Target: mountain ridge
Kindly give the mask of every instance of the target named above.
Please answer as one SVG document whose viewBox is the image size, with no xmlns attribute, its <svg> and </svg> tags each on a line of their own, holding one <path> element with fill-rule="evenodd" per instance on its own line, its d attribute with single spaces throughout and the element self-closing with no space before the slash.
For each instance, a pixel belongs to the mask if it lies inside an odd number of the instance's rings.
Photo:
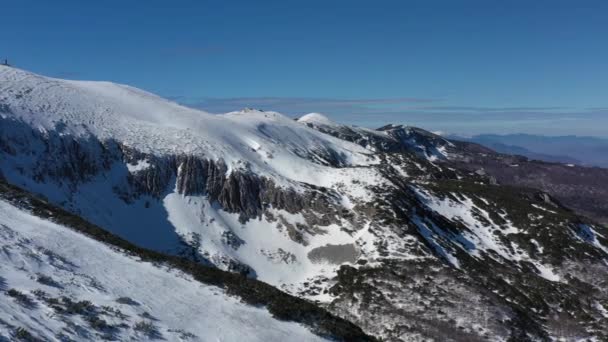
<svg viewBox="0 0 608 342">
<path fill-rule="evenodd" d="M 608 167 L 608 162 L 605 158 L 608 146 L 608 140 L 594 137 L 576 136 L 548 136 L 525 134 L 510 134 L 504 135 L 485 134 L 468 137 L 464 137 L 455 135 L 448 137 L 453 139 L 474 142 L 490 147 L 501 153 L 522 155 L 532 159 L 536 159 L 551 162 L 556 162 L 577 164 L 583 166 Z"/>
</svg>

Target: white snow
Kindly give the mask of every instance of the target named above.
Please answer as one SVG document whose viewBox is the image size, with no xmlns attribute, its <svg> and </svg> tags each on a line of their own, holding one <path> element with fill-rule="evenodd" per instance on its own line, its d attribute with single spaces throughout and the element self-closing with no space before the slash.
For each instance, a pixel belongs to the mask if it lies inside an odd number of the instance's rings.
<svg viewBox="0 0 608 342">
<path fill-rule="evenodd" d="M 114 333 L 117 340 L 149 340 L 149 337 L 133 328 L 137 323 L 143 321 L 152 322 L 161 337 L 169 341 L 189 340 L 184 336 L 192 333 L 191 340 L 199 341 L 283 341 L 288 340 L 309 341 L 322 340 L 300 324 L 275 320 L 265 308 L 247 306 L 237 298 L 228 296 L 222 289 L 199 283 L 186 274 L 157 265 L 140 261 L 106 245 L 56 224 L 41 219 L 0 200 L 0 290 L 0 339 L 10 340 L 14 329 L 21 327 L 47 341 L 60 341 L 58 333 L 62 333 L 75 340 L 98 340 L 101 333 L 92 328 L 79 315 L 60 315 L 33 294 L 34 290 L 41 289 L 54 299 L 65 295 L 75 301 L 87 300 L 97 307 L 110 306 L 120 310 L 127 318 L 119 319 L 109 314 L 100 314 L 101 318 L 112 324 L 126 323 L 125 327 Z M 30 297 L 33 305 L 23 305 L 3 292 L 13 288 Z M 41 275 L 52 278 L 57 285 L 45 285 L 36 280 Z M 135 304 L 122 304 L 115 301 L 121 297 L 129 297 Z M 144 318 L 145 313 L 149 314 L 155 318 Z"/>
<path fill-rule="evenodd" d="M 560 280 L 560 276 L 551 268 L 538 262 L 532 262 L 532 263 L 536 268 L 538 271 L 540 276 L 550 281 L 557 282 L 561 281 Z"/>
<path fill-rule="evenodd" d="M 150 164 L 147 160 L 140 160 L 135 164 L 126 164 L 129 171 L 129 172 L 134 173 L 148 169 L 151 165 Z"/>
<path fill-rule="evenodd" d="M 547 212 L 554 214 L 557 214 L 557 212 L 547 209 L 542 206 L 535 204 L 531 204 L 534 208 Z"/>
<path fill-rule="evenodd" d="M 368 165 L 377 162 L 365 148 L 319 132 L 278 113 L 248 110 L 220 115 L 214 115 L 198 110 L 182 106 L 149 93 L 129 86 L 105 82 L 63 80 L 45 77 L 15 68 L 0 65 L 0 102 L 9 108 L 9 112 L 3 114 L 3 119 L 21 120 L 42 130 L 56 130 L 76 136 L 94 136 L 101 140 L 113 139 L 144 153 L 157 154 L 187 154 L 203 156 L 211 160 L 223 159 L 231 169 L 246 167 L 274 178 L 280 184 L 291 181 L 312 183 L 323 176 L 325 169 L 314 163 L 307 156 L 318 156 L 330 150 L 344 157 L 346 165 Z M 241 161 L 248 161 L 246 166 Z"/>
<path fill-rule="evenodd" d="M 318 113 L 310 113 L 298 118 L 298 122 L 309 123 L 327 125 L 337 125 L 332 121 L 326 116 L 322 114 Z"/>
<path fill-rule="evenodd" d="M 534 239 L 530 239 L 530 241 L 537 249 L 540 254 L 542 254 L 544 250 L 544 247 L 541 246 L 538 241 Z"/>
<path fill-rule="evenodd" d="M 608 311 L 601 303 L 597 302 L 595 302 L 595 306 L 605 318 L 608 318 Z"/>
<path fill-rule="evenodd" d="M 339 265 L 324 263 L 314 263 L 308 258 L 308 254 L 312 249 L 330 244 L 354 244 L 358 236 L 352 236 L 334 224 L 324 227 L 322 232 L 312 235 L 305 235 L 306 245 L 294 241 L 289 237 L 285 223 L 294 225 L 298 223 L 306 224 L 301 214 L 291 214 L 282 210 L 271 209 L 271 214 L 279 220 L 271 222 L 265 217 L 242 224 L 238 219 L 238 214 L 228 213 L 209 203 L 205 196 L 184 196 L 174 193 L 165 197 L 164 204 L 169 216 L 169 220 L 181 236 L 190 236 L 194 233 L 199 235 L 201 250 L 209 253 L 210 258 L 217 263 L 213 258 L 227 257 L 244 262 L 255 270 L 257 278 L 278 287 L 284 286 L 287 290 L 294 289 L 301 283 L 319 276 L 334 277 Z M 245 242 L 237 248 L 233 248 L 222 242 L 223 235 L 228 232 Z"/>
<path fill-rule="evenodd" d="M 458 260 L 451 252 L 446 250 L 441 244 L 440 241 L 443 239 L 448 239 L 452 238 L 442 230 L 436 226 L 433 222 L 427 221 L 422 220 L 419 216 L 415 216 L 413 222 L 417 225 L 418 229 L 421 234 L 433 248 L 437 254 L 441 255 L 445 259 L 456 268 L 460 268 L 460 264 Z"/>
</svg>

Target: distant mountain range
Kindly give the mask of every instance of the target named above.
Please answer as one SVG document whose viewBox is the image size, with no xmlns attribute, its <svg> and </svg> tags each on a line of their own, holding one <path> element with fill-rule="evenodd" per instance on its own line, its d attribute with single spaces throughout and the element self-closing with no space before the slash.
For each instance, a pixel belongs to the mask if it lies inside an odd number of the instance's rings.
<svg viewBox="0 0 608 342">
<path fill-rule="evenodd" d="M 514 134 L 504 135 L 484 134 L 470 137 L 466 137 L 455 135 L 448 136 L 448 138 L 464 141 L 474 142 L 483 145 L 501 153 L 521 155 L 532 159 L 553 162 L 569 163 L 590 166 L 608 167 L 608 139 L 582 136 L 545 136 L 525 134 Z"/>
</svg>

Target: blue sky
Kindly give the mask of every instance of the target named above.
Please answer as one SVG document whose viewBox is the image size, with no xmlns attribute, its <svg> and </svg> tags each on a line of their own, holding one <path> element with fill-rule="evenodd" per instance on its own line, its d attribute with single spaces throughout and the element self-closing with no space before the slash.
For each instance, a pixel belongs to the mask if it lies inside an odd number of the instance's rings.
<svg viewBox="0 0 608 342">
<path fill-rule="evenodd" d="M 418 125 L 429 129 L 461 134 L 522 132 L 550 135 L 578 134 L 608 137 L 608 1 L 515 0 L 453 1 L 144 1 L 45 1 L 2 1 L 0 57 L 8 57 L 16 66 L 46 75 L 76 79 L 110 80 L 139 87 L 186 104 L 214 112 L 222 112 L 248 107 L 280 111 L 293 116 L 314 111 L 325 113 L 337 121 L 371 127 L 391 122 Z"/>
</svg>

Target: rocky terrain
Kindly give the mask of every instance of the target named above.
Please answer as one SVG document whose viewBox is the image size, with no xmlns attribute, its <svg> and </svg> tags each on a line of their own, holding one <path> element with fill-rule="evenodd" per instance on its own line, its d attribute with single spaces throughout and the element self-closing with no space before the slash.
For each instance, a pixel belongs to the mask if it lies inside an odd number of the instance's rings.
<svg viewBox="0 0 608 342">
<path fill-rule="evenodd" d="M 437 341 L 591 339 L 608 339 L 608 228 L 600 224 L 607 213 L 597 199 L 602 197 L 599 175 L 606 171 L 530 161 L 524 158 L 498 154 L 479 145 L 451 141 L 414 127 L 390 125 L 374 130 L 337 124 L 321 114 L 308 114 L 295 121 L 278 113 L 250 109 L 218 116 L 186 108 L 131 87 L 101 82 L 68 81 L 48 78 L 12 68 L 0 67 L 0 169 L 5 180 L 101 227 L 136 245 L 187 259 L 196 264 L 213 267 L 264 282 L 325 309 L 361 327 L 365 333 L 387 341 L 433 340 Z"/>
</svg>

